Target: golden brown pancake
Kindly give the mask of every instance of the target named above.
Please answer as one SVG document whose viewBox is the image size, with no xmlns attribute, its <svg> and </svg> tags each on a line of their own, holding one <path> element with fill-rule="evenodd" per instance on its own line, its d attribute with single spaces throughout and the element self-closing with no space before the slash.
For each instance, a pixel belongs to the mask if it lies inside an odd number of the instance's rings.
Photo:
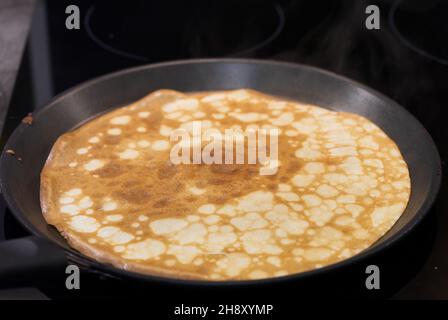
<svg viewBox="0 0 448 320">
<path fill-rule="evenodd" d="M 319 107 L 275 98 L 250 90 L 185 94 L 168 90 L 160 90 L 128 106 L 109 112 L 62 136 L 55 143 L 41 175 L 41 205 L 46 221 L 55 226 L 75 249 L 101 262 L 142 273 L 211 280 L 248 279 L 275 277 L 317 268 L 351 257 L 370 246 L 388 231 L 404 211 L 410 195 L 410 180 L 407 166 L 394 142 L 380 129 L 367 119 L 355 114 L 330 111 Z M 273 175 L 259 175 L 259 164 L 222 165 L 190 164 L 173 165 L 170 161 L 170 132 L 181 127 L 190 129 L 192 121 L 202 121 L 203 127 L 223 130 L 232 127 L 246 128 L 251 125 L 279 129 L 278 171 Z"/>
</svg>

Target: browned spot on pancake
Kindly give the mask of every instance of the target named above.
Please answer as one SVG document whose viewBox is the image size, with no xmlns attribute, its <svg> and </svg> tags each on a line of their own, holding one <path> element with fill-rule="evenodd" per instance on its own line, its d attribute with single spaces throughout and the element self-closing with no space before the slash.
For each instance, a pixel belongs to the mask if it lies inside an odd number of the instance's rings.
<svg viewBox="0 0 448 320">
<path fill-rule="evenodd" d="M 243 165 L 231 164 L 212 164 L 211 166 L 210 164 L 210 169 L 213 173 L 224 174 L 233 174 L 240 170 L 242 170 L 244 166 Z"/>
<path fill-rule="evenodd" d="M 144 120 L 145 125 L 150 129 L 157 130 L 160 126 L 160 124 L 163 118 L 163 116 L 161 112 L 157 110 L 156 110 L 152 112 L 151 116 Z"/>
<path fill-rule="evenodd" d="M 162 164 L 161 165 L 158 170 L 158 178 L 162 180 L 171 178 L 175 176 L 178 170 L 176 166 L 169 161 L 167 161 Z"/>
<path fill-rule="evenodd" d="M 198 188 L 203 188 L 207 186 L 208 184 L 209 183 L 205 180 L 197 180 L 195 184 Z"/>
<path fill-rule="evenodd" d="M 125 167 L 115 162 L 111 162 L 95 172 L 102 178 L 114 178 L 119 176 L 125 173 Z"/>
<path fill-rule="evenodd" d="M 149 191 L 145 189 L 129 189 L 127 190 L 123 190 L 114 192 L 113 195 L 118 198 L 127 201 L 131 203 L 142 204 L 148 202 L 150 199 L 151 195 Z"/>
<path fill-rule="evenodd" d="M 303 165 L 301 162 L 292 160 L 294 161 L 292 161 L 288 163 L 286 172 L 289 173 L 293 173 L 298 171 Z"/>
<path fill-rule="evenodd" d="M 125 181 L 120 185 L 124 186 L 122 187 L 128 189 L 142 184 L 142 181 L 140 180 L 128 180 L 126 181 Z M 150 190 L 150 187 L 145 187 L 145 190 Z"/>
<path fill-rule="evenodd" d="M 222 179 L 216 178 L 212 178 L 207 180 L 208 184 L 217 186 L 222 185 L 228 184 L 231 181 L 229 180 Z"/>
<path fill-rule="evenodd" d="M 103 139 L 103 144 L 110 145 L 115 145 L 120 143 L 121 139 L 119 136 L 106 135 Z"/>
<path fill-rule="evenodd" d="M 169 205 L 170 198 L 168 197 L 165 197 L 155 200 L 154 204 L 152 205 L 156 208 L 162 208 L 167 206 L 168 205 Z"/>
<path fill-rule="evenodd" d="M 174 191 L 177 192 L 182 192 L 185 188 L 185 184 L 180 182 L 176 182 L 173 187 Z"/>
<path fill-rule="evenodd" d="M 198 198 L 194 196 L 189 196 L 185 197 L 185 200 L 188 202 L 193 202 L 197 200 Z"/>
<path fill-rule="evenodd" d="M 219 204 L 223 204 L 228 200 L 232 198 L 232 195 L 226 195 L 222 194 L 224 195 L 208 196 L 208 201 L 212 203 Z"/>
</svg>

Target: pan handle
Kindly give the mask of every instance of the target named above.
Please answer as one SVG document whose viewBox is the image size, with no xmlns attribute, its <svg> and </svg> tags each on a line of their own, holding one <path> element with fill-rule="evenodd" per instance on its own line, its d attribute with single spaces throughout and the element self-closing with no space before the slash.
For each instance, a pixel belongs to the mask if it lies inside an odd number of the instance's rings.
<svg viewBox="0 0 448 320">
<path fill-rule="evenodd" d="M 54 279 L 58 276 L 65 276 L 64 270 L 67 265 L 67 257 L 64 251 L 49 241 L 40 237 L 34 236 L 27 237 L 4 241 L 0 242 L 0 287 L 6 288 L 9 287 L 15 287 L 27 285 L 36 285 L 47 282 L 50 279 Z"/>
</svg>

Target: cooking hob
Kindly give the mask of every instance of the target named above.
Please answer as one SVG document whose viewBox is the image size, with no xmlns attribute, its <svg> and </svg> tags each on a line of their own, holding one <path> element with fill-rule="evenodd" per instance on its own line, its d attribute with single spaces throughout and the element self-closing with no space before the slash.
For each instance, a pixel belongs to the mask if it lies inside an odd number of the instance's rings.
<svg viewBox="0 0 448 320">
<path fill-rule="evenodd" d="M 448 87 L 448 55 L 446 45 L 442 40 L 448 31 L 444 23 L 448 14 L 447 5 L 443 0 L 421 1 L 295 1 L 289 0 L 267 1 L 198 1 L 191 3 L 179 0 L 170 0 L 161 2 L 134 1 L 132 6 L 126 6 L 120 1 L 41 1 L 37 2 L 28 40 L 4 126 L 1 140 L 2 146 L 12 131 L 28 113 L 38 110 L 57 94 L 81 82 L 112 71 L 148 63 L 179 59 L 209 57 L 245 57 L 311 64 L 344 75 L 376 89 L 395 100 L 417 117 L 430 133 L 438 146 L 442 159 L 447 158 L 445 97 Z M 313 281 L 313 293 L 343 297 L 388 298 L 448 298 L 448 202 L 443 196 L 448 187 L 444 178 L 440 195 L 429 215 L 415 230 L 399 243 L 368 261 L 349 270 Z M 63 281 L 55 281 L 33 288 L 13 291 L 12 296 L 64 299 L 146 297 L 149 288 L 88 272 L 81 271 L 81 290 L 67 290 Z M 2 199 L 0 209 L 0 241 L 29 235 L 15 220 Z M 381 289 L 370 291 L 365 288 L 365 267 L 369 264 L 379 265 L 381 273 Z M 377 4 L 381 11 L 381 30 L 367 30 L 365 26 L 365 8 L 371 4 Z M 71 4 L 77 5 L 82 13 L 80 30 L 66 30 L 65 25 L 65 8 Z M 177 292 L 182 301 L 203 299 L 208 296 L 205 292 Z M 173 297 L 177 294 L 157 287 L 158 294 Z M 298 297 L 310 295 L 304 288 L 296 288 Z M 275 292 L 271 295 L 282 299 L 282 292 Z M 260 297 L 266 297 L 267 292 L 259 292 Z M 230 299 L 221 296 L 215 299 Z"/>
</svg>

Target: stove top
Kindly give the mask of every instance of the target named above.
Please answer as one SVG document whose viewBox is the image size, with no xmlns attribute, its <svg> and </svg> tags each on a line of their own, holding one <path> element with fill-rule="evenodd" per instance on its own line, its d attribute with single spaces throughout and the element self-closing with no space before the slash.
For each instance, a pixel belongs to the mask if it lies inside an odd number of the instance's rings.
<svg viewBox="0 0 448 320">
<path fill-rule="evenodd" d="M 446 159 L 448 150 L 445 118 L 447 112 L 445 107 L 448 71 L 448 49 L 443 40 L 447 33 L 445 22 L 448 14 L 447 5 L 443 0 L 419 1 L 384 0 L 380 1 L 295 1 L 289 0 L 267 1 L 197 1 L 193 4 L 178 0 L 169 0 L 158 3 L 138 0 L 129 7 L 119 1 L 41 1 L 37 2 L 30 33 L 3 130 L 1 141 L 2 145 L 24 116 L 40 108 L 57 94 L 88 79 L 123 68 L 149 63 L 178 59 L 205 57 L 248 57 L 310 64 L 344 75 L 376 89 L 395 100 L 416 116 L 429 132 L 438 146 L 442 159 Z M 444 178 L 439 198 L 427 218 L 401 242 L 375 257 L 369 263 L 379 265 L 381 272 L 381 290 L 374 293 L 364 288 L 365 269 L 351 273 L 347 271 L 319 281 L 318 289 L 344 296 L 376 298 L 448 298 L 448 202 L 443 196 L 448 187 Z M 117 280 L 107 279 L 92 273 L 82 272 L 83 290 L 68 291 L 63 284 L 48 284 L 32 290 L 52 299 L 114 298 L 132 295 L 143 296 L 148 291 L 144 288 L 139 289 Z M 2 200 L 0 206 L 0 241 L 29 235 L 14 219 Z M 381 11 L 381 30 L 367 30 L 365 26 L 365 8 L 371 4 L 377 4 Z M 76 4 L 81 12 L 81 30 L 66 30 L 65 25 L 65 7 Z"/>
</svg>

